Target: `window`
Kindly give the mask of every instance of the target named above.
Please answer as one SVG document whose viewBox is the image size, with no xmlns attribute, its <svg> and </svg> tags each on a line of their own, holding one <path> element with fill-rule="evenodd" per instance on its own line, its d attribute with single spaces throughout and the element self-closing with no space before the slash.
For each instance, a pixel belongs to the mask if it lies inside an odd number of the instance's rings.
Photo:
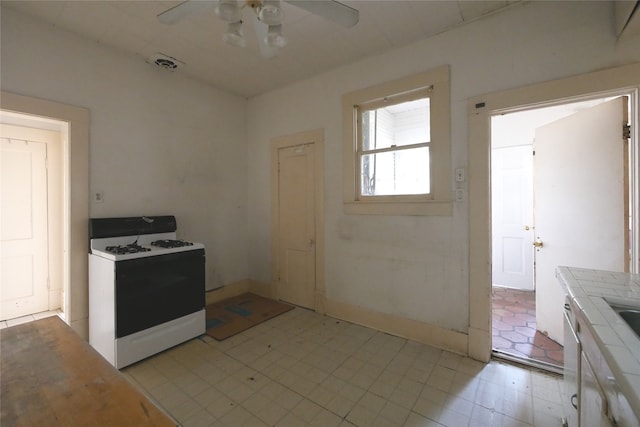
<svg viewBox="0 0 640 427">
<path fill-rule="evenodd" d="M 430 133 L 429 98 L 425 96 L 416 100 L 392 104 L 393 100 L 385 99 L 382 104 L 391 104 L 387 106 L 358 106 L 358 146 L 357 153 L 360 180 L 358 190 L 359 197 L 373 196 L 430 194 L 429 167 L 429 151 Z"/>
<path fill-rule="evenodd" d="M 344 130 L 344 187 L 345 209 L 346 213 L 363 214 L 412 215 L 451 215 L 449 124 L 449 67 L 445 66 L 437 69 L 347 94 L 343 98 Z"/>
</svg>

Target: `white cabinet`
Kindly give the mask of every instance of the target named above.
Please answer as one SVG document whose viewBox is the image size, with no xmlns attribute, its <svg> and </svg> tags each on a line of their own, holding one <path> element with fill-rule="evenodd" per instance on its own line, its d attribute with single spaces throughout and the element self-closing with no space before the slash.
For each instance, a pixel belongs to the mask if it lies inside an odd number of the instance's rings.
<svg viewBox="0 0 640 427">
<path fill-rule="evenodd" d="M 563 425 L 573 427 L 590 426 L 640 427 L 640 395 L 637 387 L 639 379 L 632 373 L 637 371 L 634 357 L 638 354 L 638 340 L 626 326 L 610 304 L 629 300 L 633 306 L 640 304 L 638 299 L 640 274 L 621 273 L 565 267 L 559 267 L 557 276 L 566 294 L 564 333 L 565 346 L 564 351 L 565 360 L 564 385 L 562 399 Z"/>
<path fill-rule="evenodd" d="M 574 320 L 570 310 L 569 303 L 565 304 L 564 323 L 564 357 L 563 406 L 565 418 L 564 426 L 569 427 L 579 427 L 579 417 L 578 406 L 580 383 L 579 385 L 580 359 L 579 355 L 581 351 L 579 340 L 573 326 Z"/>
<path fill-rule="evenodd" d="M 607 404 L 607 400 L 601 387 L 597 380 L 594 372 L 585 354 L 582 353 L 580 365 L 580 427 L 611 427 L 612 425 L 607 416 L 608 409 Z"/>
<path fill-rule="evenodd" d="M 563 408 L 564 412 L 563 427 L 585 427 L 638 426 L 632 423 L 619 423 L 621 417 L 615 416 L 618 412 L 619 400 L 617 393 L 607 392 L 614 382 L 610 381 L 606 384 L 601 384 L 604 378 L 613 378 L 609 368 L 601 354 L 589 330 L 585 325 L 586 319 L 575 305 L 569 301 L 565 304 L 564 323 L 564 375 Z M 616 419 L 617 424 L 612 423 L 609 419 Z"/>
</svg>

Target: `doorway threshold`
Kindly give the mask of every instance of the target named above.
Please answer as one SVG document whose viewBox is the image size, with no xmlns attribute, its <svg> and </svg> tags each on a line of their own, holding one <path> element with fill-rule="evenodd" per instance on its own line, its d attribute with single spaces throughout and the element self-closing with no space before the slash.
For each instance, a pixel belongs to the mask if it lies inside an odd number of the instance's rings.
<svg viewBox="0 0 640 427">
<path fill-rule="evenodd" d="M 500 359 L 506 361 L 515 363 L 526 366 L 561 375 L 563 375 L 564 371 L 563 367 L 549 363 L 537 360 L 530 358 L 511 354 L 500 350 L 492 349 L 492 358 Z"/>
<path fill-rule="evenodd" d="M 55 316 L 60 317 L 66 324 L 66 320 L 63 313 L 60 308 L 56 309 L 32 314 L 26 315 L 19 317 L 10 319 L 0 320 L 0 329 L 15 326 L 22 324 L 27 323 L 45 318 Z"/>
</svg>

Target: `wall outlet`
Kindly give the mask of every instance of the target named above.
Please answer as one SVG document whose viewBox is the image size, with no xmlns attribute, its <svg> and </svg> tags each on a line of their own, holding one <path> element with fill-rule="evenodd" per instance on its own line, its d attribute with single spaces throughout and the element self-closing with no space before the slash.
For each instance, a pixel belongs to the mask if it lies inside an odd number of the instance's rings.
<svg viewBox="0 0 640 427">
<path fill-rule="evenodd" d="M 463 189 L 456 189 L 455 192 L 455 201 L 458 202 L 463 202 L 465 198 L 465 190 Z"/>
<path fill-rule="evenodd" d="M 99 190 L 101 191 L 95 191 L 93 197 L 94 202 L 97 203 L 103 203 L 104 201 L 104 195 L 103 191 Z"/>
<path fill-rule="evenodd" d="M 465 171 L 463 168 L 459 168 L 455 170 L 455 178 L 456 182 L 464 182 L 465 180 Z"/>
</svg>

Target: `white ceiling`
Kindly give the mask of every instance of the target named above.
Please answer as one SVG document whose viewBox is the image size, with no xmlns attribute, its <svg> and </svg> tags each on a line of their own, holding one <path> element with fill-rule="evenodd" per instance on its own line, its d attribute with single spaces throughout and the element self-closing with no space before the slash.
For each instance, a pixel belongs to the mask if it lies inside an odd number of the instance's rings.
<svg viewBox="0 0 640 427">
<path fill-rule="evenodd" d="M 495 12 L 504 10 L 520 0 L 479 1 L 387 0 L 343 0 L 344 3 L 360 11 L 360 22 L 349 30 L 289 4 L 283 3 L 284 12 L 283 33 L 290 42 L 275 58 L 265 59 L 260 56 L 256 39 L 251 27 L 245 27 L 246 49 L 226 45 L 221 38 L 227 26 L 215 16 L 213 7 L 207 7 L 203 13 L 194 14 L 173 25 L 160 24 L 156 18 L 158 14 L 180 3 L 176 1 L 3 1 L 2 6 L 20 11 L 103 44 L 135 54 L 143 60 L 158 52 L 174 57 L 187 65 L 177 71 L 244 97 L 251 97 L 342 65 L 429 37 Z"/>
</svg>

